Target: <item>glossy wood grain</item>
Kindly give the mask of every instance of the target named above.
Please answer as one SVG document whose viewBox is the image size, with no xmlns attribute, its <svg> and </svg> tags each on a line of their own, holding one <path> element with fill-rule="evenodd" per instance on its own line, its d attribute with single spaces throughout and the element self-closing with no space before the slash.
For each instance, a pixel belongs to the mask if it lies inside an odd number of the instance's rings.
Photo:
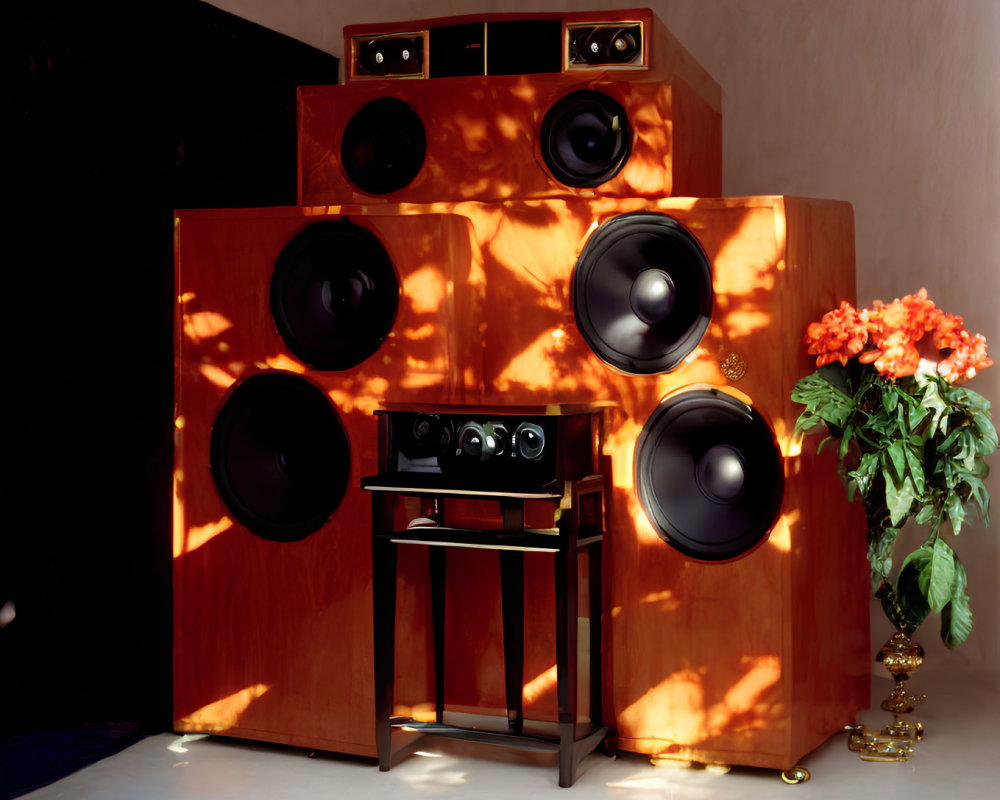
<svg viewBox="0 0 1000 800">
<path fill-rule="evenodd" d="M 290 209 L 180 212 L 177 226 L 176 415 L 174 557 L 174 717 L 177 730 L 213 732 L 367 755 L 373 755 L 370 500 L 360 489 L 360 478 L 377 470 L 377 427 L 371 412 L 389 397 L 427 401 L 465 401 L 478 394 L 477 345 L 462 323 L 472 323 L 475 302 L 468 273 L 476 264 L 466 220 L 435 215 L 366 217 L 361 209 Z M 299 542 L 262 541 L 235 522 L 219 497 L 208 468 L 208 446 L 212 423 L 227 394 L 247 376 L 277 370 L 299 374 L 325 391 L 343 424 L 351 445 L 351 473 L 346 496 L 325 527 Z M 270 317 L 268 286 L 275 259 L 286 243 L 310 222 L 346 217 L 371 229 L 387 248 L 402 286 L 400 309 L 391 335 L 378 352 L 358 367 L 340 372 L 319 372 L 307 369 L 286 351 Z M 405 700 L 408 685 L 425 695 L 426 666 L 399 683 Z M 426 663 L 419 635 L 412 635 L 413 664 Z M 403 580 L 422 564 L 401 562 Z M 443 314 L 452 323 L 438 325 Z"/>
<path fill-rule="evenodd" d="M 626 67 L 571 68 L 564 61 L 562 71 L 551 73 L 404 79 L 357 79 L 348 62 L 346 85 L 301 87 L 299 93 L 299 202 L 306 204 L 361 202 L 436 202 L 515 200 L 549 197 L 607 197 L 718 196 L 721 192 L 721 88 L 648 8 L 613 11 L 515 15 L 493 14 L 346 27 L 345 48 L 349 63 L 353 37 L 420 32 L 441 25 L 479 24 L 529 18 L 562 20 L 563 33 L 571 23 L 628 21 L 641 24 L 645 39 L 644 63 Z M 623 106 L 633 131 L 630 157 L 621 172 L 595 188 L 579 189 L 562 184 L 549 174 L 542 158 L 539 133 L 543 117 L 557 100 L 576 90 L 599 90 Z M 424 124 L 427 140 L 426 160 L 418 175 L 404 188 L 377 197 L 360 191 L 348 178 L 340 163 L 341 135 L 346 124 L 363 105 L 379 97 L 396 97 L 413 107 Z"/>
<path fill-rule="evenodd" d="M 485 398 L 513 403 L 612 400 L 622 413 L 608 418 L 603 445 L 612 462 L 613 486 L 609 499 L 605 573 L 607 605 L 605 716 L 616 724 L 620 748 L 690 759 L 786 768 L 849 720 L 867 703 L 867 598 L 863 522 L 846 500 L 831 459 L 801 454 L 792 434 L 797 409 L 788 397 L 795 380 L 812 369 L 800 343 L 806 325 L 837 300 L 854 295 L 853 215 L 848 204 L 779 197 L 614 202 L 556 202 L 497 207 L 461 207 L 476 225 L 486 270 Z M 692 561 L 663 543 L 650 526 L 632 488 L 632 453 L 640 429 L 665 394 L 705 384 L 734 392 L 761 412 L 773 428 L 785 459 L 786 487 L 780 516 L 767 542 L 745 557 L 722 565 Z M 672 373 L 650 376 L 623 375 L 608 367 L 591 353 L 574 325 L 570 295 L 572 268 L 589 231 L 612 215 L 633 210 L 657 211 L 677 219 L 700 240 L 712 267 L 716 303 L 707 333 L 689 359 Z M 731 353 L 745 360 L 745 377 L 729 380 L 719 365 Z"/>
</svg>

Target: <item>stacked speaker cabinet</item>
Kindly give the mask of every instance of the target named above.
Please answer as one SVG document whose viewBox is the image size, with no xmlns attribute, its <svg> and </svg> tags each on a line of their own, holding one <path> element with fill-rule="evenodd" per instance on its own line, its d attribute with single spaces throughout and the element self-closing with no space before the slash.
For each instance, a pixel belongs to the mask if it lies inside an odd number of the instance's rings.
<svg viewBox="0 0 1000 800">
<path fill-rule="evenodd" d="M 299 90 L 299 208 L 181 213 L 178 236 L 178 425 L 175 548 L 177 726 L 374 756 L 370 510 L 359 479 L 377 472 L 375 411 L 395 403 L 511 407 L 603 404 L 600 445 L 607 500 L 603 592 L 603 716 L 621 749 L 675 758 L 787 769 L 868 703 L 867 564 L 831 460 L 798 452 L 790 388 L 811 367 L 800 342 L 807 323 L 854 290 L 853 213 L 844 203 L 785 197 L 721 198 L 720 89 L 647 10 L 576 14 L 490 15 L 345 29 L 346 84 Z M 493 714 L 505 707 L 497 563 L 473 550 L 448 576 L 447 675 L 446 710 Z M 554 592 L 550 568 L 526 572 L 524 711 L 529 718 L 555 721 L 554 646 L 543 601 Z M 427 598 L 420 565 L 401 566 L 397 644 L 412 675 L 397 674 L 397 711 L 412 715 L 416 698 L 430 696 L 423 647 Z"/>
<path fill-rule="evenodd" d="M 681 195 L 714 196 L 721 192 L 721 91 L 716 83 L 648 10 L 600 14 L 464 17 L 392 25 L 356 26 L 345 28 L 346 84 L 300 88 L 299 202 L 322 203 L 389 201 L 428 203 L 463 200 L 487 201 L 582 195 L 617 197 Z"/>
<path fill-rule="evenodd" d="M 862 540 L 843 533 L 861 528 L 855 509 L 845 503 L 834 460 L 800 452 L 792 434 L 797 410 L 789 398 L 791 386 L 811 368 L 801 345 L 801 330 L 853 286 L 853 216 L 847 203 L 786 197 L 586 201 L 550 201 L 519 206 L 462 208 L 478 229 L 486 267 L 484 397 L 511 403 L 612 401 L 601 442 L 613 475 L 607 510 L 606 562 L 605 719 L 613 722 L 619 748 L 680 759 L 787 769 L 868 704 L 867 568 Z"/>
<path fill-rule="evenodd" d="M 293 208 L 179 212 L 177 224 L 176 407 L 174 564 L 174 719 L 178 730 L 205 731 L 373 756 L 370 500 L 358 483 L 377 468 L 377 428 L 372 412 L 389 398 L 425 402 L 466 402 L 479 400 L 478 345 L 471 334 L 480 312 L 476 292 L 478 262 L 468 221 L 453 215 L 365 215 L 363 208 Z"/>
</svg>

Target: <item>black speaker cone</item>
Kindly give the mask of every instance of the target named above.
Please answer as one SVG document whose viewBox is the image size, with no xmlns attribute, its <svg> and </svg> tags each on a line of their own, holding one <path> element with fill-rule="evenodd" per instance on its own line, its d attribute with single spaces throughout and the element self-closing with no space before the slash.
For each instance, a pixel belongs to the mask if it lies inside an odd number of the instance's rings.
<svg viewBox="0 0 1000 800">
<path fill-rule="evenodd" d="M 270 286 L 271 309 L 276 326 L 290 351 L 309 366 L 324 370 L 344 370 L 360 364 L 377 350 L 391 330 L 398 309 L 399 285 L 390 259 L 379 240 L 368 230 L 345 219 L 314 223 L 299 234 L 287 245 L 277 259 Z"/>
<path fill-rule="evenodd" d="M 423 165 L 426 153 L 426 132 L 418 113 L 404 101 L 393 97 L 383 97 L 370 102 L 357 111 L 344 128 L 341 143 L 341 163 L 351 181 L 364 192 L 375 195 L 384 195 L 404 188 L 416 177 Z"/>
<path fill-rule="evenodd" d="M 603 361 L 620 370 L 636 375 L 672 371 L 698 345 L 710 321 L 713 300 L 712 279 L 708 261 L 698 241 L 674 219 L 661 214 L 636 213 L 618 216 L 603 224 L 592 236 L 583 250 L 573 275 L 574 310 L 578 327 L 591 348 Z"/>
<path fill-rule="evenodd" d="M 221 497 L 238 522 L 260 538 L 276 541 L 296 541 L 320 529 L 340 504 L 349 482 L 351 458 L 349 441 L 337 413 L 324 393 L 305 379 L 292 374 L 275 372 L 252 376 L 236 387 L 224 404 L 212 428 L 210 447 L 210 469 Z"/>
<path fill-rule="evenodd" d="M 783 495 L 783 461 L 772 430 L 758 412 L 735 398 L 715 390 L 691 390 L 676 395 L 662 402 L 647 421 L 637 443 L 635 455 L 635 487 L 644 510 L 660 537 L 687 555 L 704 560 L 728 560 L 745 554 L 766 537 L 779 513 Z"/>
<path fill-rule="evenodd" d="M 594 90 L 579 90 L 559 99 L 545 114 L 540 131 L 541 151 L 545 162 L 553 177 L 570 187 L 587 188 L 599 186 L 614 177 L 626 163 L 631 152 L 632 134 L 625 109 L 608 95 Z"/>
<path fill-rule="evenodd" d="M 411 440 L 405 444 L 406 455 L 410 457 L 424 457 L 437 458 L 447 453 L 454 437 L 454 428 L 453 423 L 436 414 L 419 414 L 415 417 L 412 428 Z"/>
<path fill-rule="evenodd" d="M 519 425 L 514 433 L 517 444 L 517 451 L 521 457 L 527 460 L 536 460 L 541 457 L 545 449 L 545 434 L 541 426 L 533 423 L 524 422 Z"/>
</svg>

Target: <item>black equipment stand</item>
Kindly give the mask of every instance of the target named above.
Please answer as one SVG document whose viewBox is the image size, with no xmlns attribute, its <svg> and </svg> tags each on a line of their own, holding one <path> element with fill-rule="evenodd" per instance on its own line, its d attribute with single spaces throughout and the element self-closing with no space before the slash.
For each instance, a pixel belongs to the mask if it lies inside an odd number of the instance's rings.
<svg viewBox="0 0 1000 800">
<path fill-rule="evenodd" d="M 568 787 L 574 783 L 579 762 L 603 742 L 609 728 L 601 723 L 601 547 L 604 531 L 604 479 L 599 474 L 561 481 L 561 491 L 512 492 L 406 486 L 406 474 L 384 472 L 362 480 L 362 487 L 372 492 L 375 701 L 376 744 L 380 770 L 388 771 L 392 758 L 392 732 L 394 728 L 525 749 L 558 752 L 559 786 Z M 505 684 L 508 731 L 489 731 L 444 724 L 445 686 L 444 655 L 445 584 L 448 548 L 455 546 L 497 549 L 500 557 Z M 393 717 L 394 691 L 397 548 L 401 545 L 429 545 L 436 722 L 423 722 Z M 522 697 L 524 640 L 524 556 L 540 552 L 555 553 L 556 655 L 558 717 L 558 739 L 525 735 Z M 431 500 L 435 508 L 443 510 L 449 499 L 487 499 L 499 502 L 503 521 L 502 531 L 428 525 L 394 530 L 394 501 L 397 496 L 422 497 Z M 591 723 L 582 737 L 577 739 L 578 613 L 578 559 L 581 551 L 589 551 L 589 604 L 590 626 L 589 702 Z M 555 530 L 537 530 L 524 527 L 525 500 L 542 500 L 556 503 L 561 510 Z M 380 469 L 391 469 L 385 448 L 380 455 Z"/>
</svg>

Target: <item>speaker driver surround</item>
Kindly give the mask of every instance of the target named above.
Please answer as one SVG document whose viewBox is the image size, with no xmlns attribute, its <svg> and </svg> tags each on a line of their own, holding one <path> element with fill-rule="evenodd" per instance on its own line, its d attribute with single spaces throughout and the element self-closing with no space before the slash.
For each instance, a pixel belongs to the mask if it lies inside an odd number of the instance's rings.
<svg viewBox="0 0 1000 800">
<path fill-rule="evenodd" d="M 210 470 L 222 499 L 239 522 L 259 538 L 275 541 L 297 541 L 320 529 L 336 510 L 347 488 L 351 462 L 350 443 L 338 415 L 325 394 L 310 382 L 291 373 L 273 372 L 251 376 L 235 388 L 226 401 L 212 427 L 210 446 Z"/>
<path fill-rule="evenodd" d="M 276 325 L 289 350 L 310 367 L 323 370 L 343 370 L 356 366 L 376 352 L 390 332 L 398 309 L 400 288 L 391 260 L 381 243 L 371 231 L 345 219 L 317 222 L 302 231 L 285 247 L 277 259 L 270 286 L 271 311 Z"/>
<path fill-rule="evenodd" d="M 641 212 L 616 216 L 599 227 L 584 247 L 573 275 L 574 312 L 579 330 L 595 354 L 610 365 L 629 374 L 665 373 L 677 367 L 699 343 L 711 318 L 713 300 L 712 279 L 709 263 L 698 241 L 673 218 L 661 214 Z"/>
<path fill-rule="evenodd" d="M 544 116 L 540 132 L 541 152 L 552 176 L 565 185 L 578 188 L 594 188 L 610 180 L 623 168 L 629 157 L 632 145 L 632 132 L 625 109 L 615 100 L 608 95 L 595 90 L 578 90 L 565 96 L 552 105 Z"/>
<path fill-rule="evenodd" d="M 426 132 L 419 115 L 409 104 L 395 97 L 383 97 L 371 101 L 358 110 L 345 126 L 341 141 L 341 163 L 349 178 L 363 192 L 375 195 L 385 195 L 406 187 L 417 175 L 423 166 L 426 154 Z"/>
<path fill-rule="evenodd" d="M 756 410 L 719 390 L 687 390 L 663 400 L 647 421 L 635 447 L 635 487 L 647 516 L 661 538 L 690 557 L 712 561 L 731 560 L 747 553 L 765 538 L 780 512 L 784 482 L 782 457 L 772 430 Z"/>
</svg>

